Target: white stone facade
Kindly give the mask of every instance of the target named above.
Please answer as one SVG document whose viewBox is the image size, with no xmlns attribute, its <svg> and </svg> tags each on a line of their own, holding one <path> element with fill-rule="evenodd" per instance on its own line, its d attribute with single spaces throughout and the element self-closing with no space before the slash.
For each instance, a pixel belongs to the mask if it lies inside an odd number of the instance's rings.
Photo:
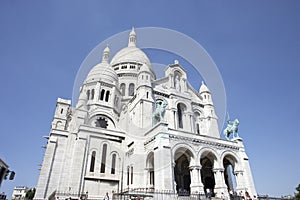
<svg viewBox="0 0 300 200">
<path fill-rule="evenodd" d="M 0 157 L 0 188 L 2 183 L 2 182 L 5 177 L 7 173 L 8 170 L 9 172 L 9 167 Z"/>
<path fill-rule="evenodd" d="M 150 60 L 144 52 L 136 46 L 136 35 L 133 29 L 129 36 L 128 46 L 121 50 L 109 61 L 110 51 L 108 47 L 104 49 L 102 62 L 96 65 L 89 73 L 81 88 L 80 94 L 76 107 L 72 108 L 70 100 L 58 99 L 46 150 L 37 186 L 35 199 L 44 199 L 55 196 L 60 198 L 73 197 L 79 197 L 83 194 L 87 195 L 89 199 L 102 199 L 107 191 L 111 196 L 113 192 L 129 192 L 133 193 L 138 190 L 150 192 L 155 191 L 165 191 L 176 194 L 185 194 L 202 193 L 211 189 L 217 196 L 228 196 L 229 188 L 242 193 L 246 191 L 252 196 L 256 194 L 248 158 L 241 139 L 230 141 L 221 139 L 211 93 L 203 82 L 198 93 L 188 82 L 186 71 L 177 61 L 173 64 L 166 66 L 164 78 L 156 79 Z M 228 169 L 228 165 L 232 168 L 231 173 Z"/>
</svg>

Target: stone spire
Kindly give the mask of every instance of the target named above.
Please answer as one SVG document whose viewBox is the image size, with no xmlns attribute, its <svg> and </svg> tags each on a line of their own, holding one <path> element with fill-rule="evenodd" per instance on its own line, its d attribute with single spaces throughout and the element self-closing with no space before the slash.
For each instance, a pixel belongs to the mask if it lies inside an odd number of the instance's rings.
<svg viewBox="0 0 300 200">
<path fill-rule="evenodd" d="M 102 63 L 109 63 L 110 50 L 108 44 L 105 49 L 103 51 L 102 59 Z"/>
<path fill-rule="evenodd" d="M 129 35 L 128 47 L 135 47 L 136 45 L 136 34 L 133 26 L 132 29 Z"/>
</svg>

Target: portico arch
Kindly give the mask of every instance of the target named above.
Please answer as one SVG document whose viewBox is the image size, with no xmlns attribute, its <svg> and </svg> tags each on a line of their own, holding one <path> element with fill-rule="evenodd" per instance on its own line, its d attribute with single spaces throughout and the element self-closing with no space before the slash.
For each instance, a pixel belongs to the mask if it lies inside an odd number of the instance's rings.
<svg viewBox="0 0 300 200">
<path fill-rule="evenodd" d="M 228 191 L 232 191 L 232 192 L 236 191 L 236 179 L 234 173 L 238 168 L 238 160 L 233 152 L 224 152 L 222 156 L 222 162 L 224 169 L 224 178 L 226 186 Z"/>
<path fill-rule="evenodd" d="M 146 162 L 147 178 L 147 186 L 150 188 L 154 188 L 155 181 L 154 176 L 155 178 L 154 172 L 155 174 L 154 169 L 154 153 L 152 152 L 150 152 L 147 157 Z"/>
<path fill-rule="evenodd" d="M 194 155 L 188 146 L 184 145 L 181 145 L 175 150 L 174 155 L 174 165 L 175 163 L 174 170 L 174 175 L 176 186 L 176 190 L 179 196 L 180 195 L 186 195 L 190 194 L 191 188 L 190 189 L 191 180 L 190 167 L 194 162 Z"/>
<path fill-rule="evenodd" d="M 211 149 L 207 148 L 202 150 L 200 155 L 201 175 L 201 180 L 203 184 L 204 188 L 204 191 L 206 195 L 210 195 L 214 194 L 214 191 L 216 183 L 214 172 L 214 169 L 218 168 L 218 161 L 216 153 Z"/>
</svg>

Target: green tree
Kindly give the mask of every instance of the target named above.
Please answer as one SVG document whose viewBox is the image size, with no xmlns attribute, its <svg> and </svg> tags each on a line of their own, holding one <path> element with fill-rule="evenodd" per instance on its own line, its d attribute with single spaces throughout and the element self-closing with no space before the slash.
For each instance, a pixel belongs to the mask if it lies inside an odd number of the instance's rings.
<svg viewBox="0 0 300 200">
<path fill-rule="evenodd" d="M 300 183 L 297 188 L 296 186 L 296 190 L 297 192 L 295 194 L 295 199 L 300 199 Z"/>
<path fill-rule="evenodd" d="M 34 188 L 31 189 L 26 192 L 25 198 L 28 200 L 32 200 L 34 197 L 36 189 Z"/>
</svg>

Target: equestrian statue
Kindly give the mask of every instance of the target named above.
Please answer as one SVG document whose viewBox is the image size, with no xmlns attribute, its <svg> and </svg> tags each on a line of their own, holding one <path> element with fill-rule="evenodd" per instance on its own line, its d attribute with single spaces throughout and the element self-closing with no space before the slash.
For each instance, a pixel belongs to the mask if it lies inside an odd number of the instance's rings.
<svg viewBox="0 0 300 200">
<path fill-rule="evenodd" d="M 157 124 L 157 123 L 162 121 L 165 113 L 166 108 L 168 104 L 166 100 L 160 101 L 162 100 L 159 100 L 155 102 L 155 109 L 153 113 L 153 124 Z"/>
<path fill-rule="evenodd" d="M 231 134 L 233 135 L 233 138 L 235 138 L 239 137 L 238 132 L 238 127 L 239 123 L 238 119 L 236 119 L 233 121 L 230 120 L 229 115 L 228 116 L 227 122 L 227 126 L 224 130 L 223 133 L 228 141 Z"/>
</svg>

